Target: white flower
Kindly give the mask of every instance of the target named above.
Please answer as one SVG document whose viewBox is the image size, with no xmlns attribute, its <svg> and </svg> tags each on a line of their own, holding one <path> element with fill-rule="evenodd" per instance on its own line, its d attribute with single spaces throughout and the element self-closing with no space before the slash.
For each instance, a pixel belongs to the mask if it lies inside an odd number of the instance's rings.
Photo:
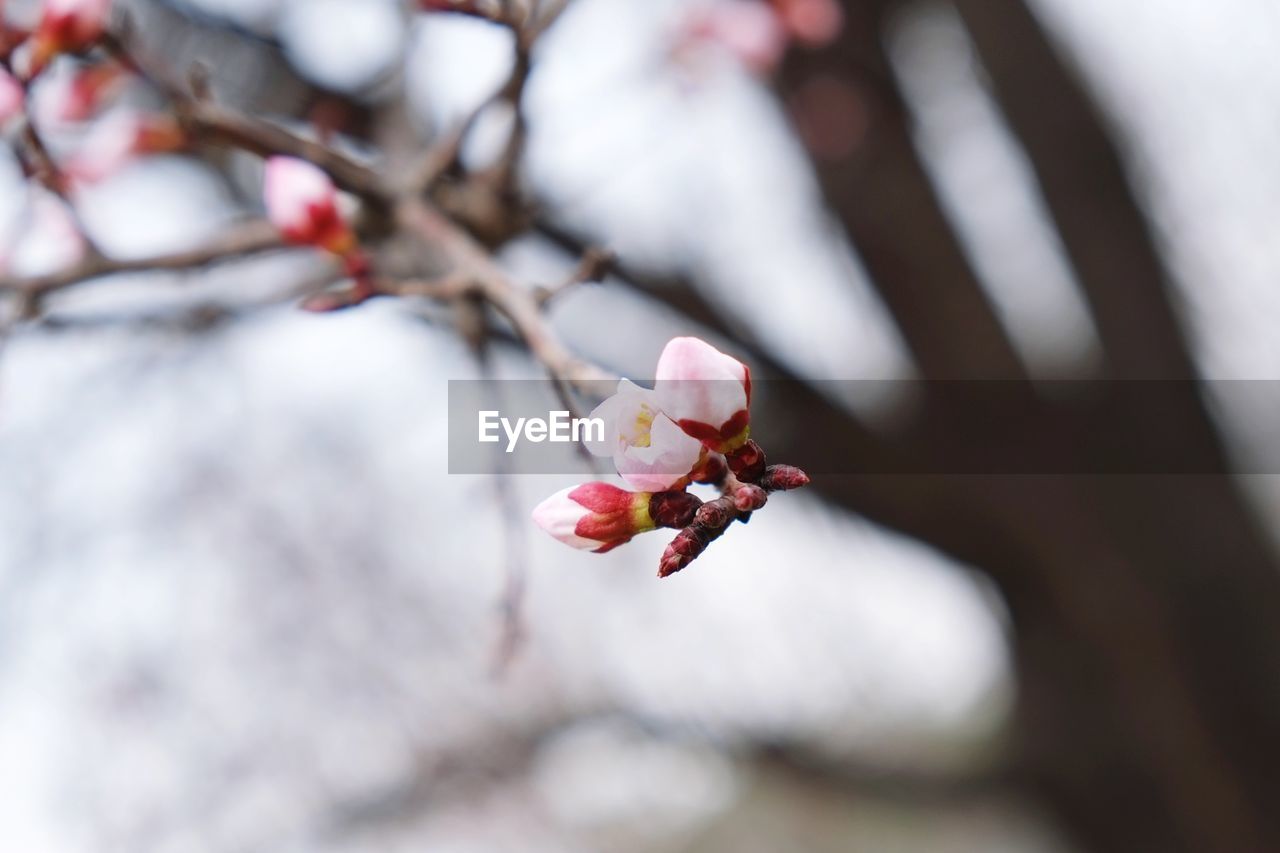
<svg viewBox="0 0 1280 853">
<path fill-rule="evenodd" d="M 680 486 L 698 462 L 702 453 L 701 443 L 684 432 L 661 410 L 656 393 L 624 379 L 619 382 L 617 392 L 598 406 L 590 415 L 604 421 L 604 440 L 588 442 L 589 451 L 598 456 L 611 456 L 619 474 L 634 488 L 650 492 L 661 492 Z"/>
</svg>

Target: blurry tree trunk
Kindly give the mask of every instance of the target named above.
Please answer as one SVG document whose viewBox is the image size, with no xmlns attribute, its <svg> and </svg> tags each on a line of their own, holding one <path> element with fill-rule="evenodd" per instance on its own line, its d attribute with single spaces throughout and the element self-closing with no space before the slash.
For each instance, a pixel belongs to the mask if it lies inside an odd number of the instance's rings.
<svg viewBox="0 0 1280 853">
<path fill-rule="evenodd" d="M 828 478 L 820 484 L 834 500 L 933 545 L 992 576 L 1012 611 L 1018 687 L 1017 773 L 1087 849 L 1106 852 L 1280 851 L 1280 565 L 1230 476 L 1220 440 L 1193 382 L 1162 383 L 1161 406 L 1099 405 L 1069 411 L 1029 399 L 1015 420 L 1017 444 L 1049 457 L 1066 449 L 1090 471 L 1123 470 L 1123 458 L 1155 441 L 1200 474 L 1102 474 L 1086 476 L 871 476 Z M 818 52 L 795 52 L 783 74 L 783 97 L 800 106 L 818 86 L 861 111 L 866 130 L 848 151 L 815 151 L 814 162 L 829 204 L 868 267 L 926 378 L 1015 378 L 1021 371 L 925 176 L 880 38 L 894 0 L 845 0 L 849 23 L 839 43 Z M 1023 145 L 1103 339 L 1108 379 L 1189 379 L 1195 374 L 1172 304 L 1167 276 L 1102 117 L 1022 0 L 955 0 L 1011 129 Z M 931 458 L 998 460 L 1012 448 L 1008 413 L 934 400 L 919 419 L 923 425 L 878 445 L 836 410 L 792 427 L 779 455 L 821 469 L 814 448 L 848 446 L 874 470 L 928 470 Z M 946 422 L 948 434 L 930 431 L 933 422 Z"/>
</svg>

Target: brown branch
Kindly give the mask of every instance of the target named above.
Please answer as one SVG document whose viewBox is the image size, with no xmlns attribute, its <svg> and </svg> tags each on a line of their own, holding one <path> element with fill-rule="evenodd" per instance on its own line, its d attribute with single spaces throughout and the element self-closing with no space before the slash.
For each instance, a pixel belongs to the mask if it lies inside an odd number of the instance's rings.
<svg viewBox="0 0 1280 853">
<path fill-rule="evenodd" d="M 277 231 L 266 222 L 255 221 L 245 224 L 201 247 L 133 259 L 115 259 L 103 256 L 91 255 L 65 269 L 46 274 L 26 277 L 0 276 L 0 291 L 41 296 L 85 282 L 117 274 L 188 270 L 284 248 Z"/>
<path fill-rule="evenodd" d="M 882 42 L 884 0 L 845 0 L 844 7 L 848 19 L 840 37 L 830 47 L 817 51 L 791 50 L 779 81 L 801 128 L 839 116 L 853 124 L 842 132 L 842 145 L 828 149 L 811 143 L 814 165 L 826 200 L 851 240 L 923 375 L 930 378 L 1012 379 L 1025 376 L 1024 367 L 945 214 L 912 139 L 910 121 Z"/>
<path fill-rule="evenodd" d="M 469 282 L 469 287 L 508 320 L 533 357 L 543 365 L 554 379 L 562 380 L 577 388 L 590 391 L 595 383 L 617 379 L 611 374 L 573 355 L 550 328 L 533 291 L 519 286 L 508 277 L 479 243 L 424 199 L 408 198 L 400 201 L 394 212 L 399 226 L 440 250 L 450 267 L 449 278 Z"/>
<path fill-rule="evenodd" d="M 1023 0 L 955 0 L 957 8 L 977 48 L 1000 107 L 1031 161 L 1048 209 L 1091 306 L 1108 359 L 1118 379 L 1187 379 L 1197 374 L 1169 296 L 1173 289 L 1145 216 L 1133 194 L 1123 160 L 1109 134 L 1107 120 Z"/>
<path fill-rule="evenodd" d="M 385 201 L 395 194 L 375 170 L 321 142 L 305 138 L 273 123 L 243 114 L 213 102 L 192 100 L 180 104 L 177 110 L 179 118 L 189 133 L 196 138 L 206 136 L 263 157 L 278 155 L 292 156 L 310 161 L 330 175 L 338 186 L 372 201 Z"/>
</svg>

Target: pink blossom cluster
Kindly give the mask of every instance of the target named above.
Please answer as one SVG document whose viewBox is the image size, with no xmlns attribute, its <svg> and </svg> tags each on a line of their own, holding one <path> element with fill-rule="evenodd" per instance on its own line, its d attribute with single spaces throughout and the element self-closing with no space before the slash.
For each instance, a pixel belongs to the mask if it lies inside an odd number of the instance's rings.
<svg viewBox="0 0 1280 853">
<path fill-rule="evenodd" d="M 729 522 L 763 507 L 769 490 L 796 488 L 809 479 L 795 468 L 766 469 L 763 451 L 750 437 L 751 376 L 748 366 L 697 338 L 681 337 L 669 341 L 659 358 L 652 390 L 621 379 L 616 393 L 598 406 L 590 416 L 604 423 L 603 440 L 587 444 L 593 455 L 611 457 L 616 471 L 633 491 L 598 481 L 562 490 L 543 501 L 533 511 L 533 522 L 557 539 L 575 548 L 603 553 L 629 541 L 638 534 L 664 527 L 689 531 L 716 520 L 718 535 Z M 723 495 L 721 501 L 706 504 L 685 490 L 692 482 L 719 485 Z M 677 570 L 698 554 L 664 555 L 662 575 Z"/>
<path fill-rule="evenodd" d="M 114 60 L 94 50 L 106 36 L 113 0 L 44 0 L 29 32 L 0 19 L 0 132 L 28 117 L 31 106 L 42 129 L 45 124 L 73 125 L 93 121 L 76 150 L 50 179 L 60 182 L 62 191 L 74 184 L 92 183 L 108 177 L 139 155 L 180 150 L 187 142 L 178 121 L 169 115 L 116 107 L 99 119 L 132 74 Z M 79 57 L 55 68 L 52 62 L 60 56 Z"/>
</svg>

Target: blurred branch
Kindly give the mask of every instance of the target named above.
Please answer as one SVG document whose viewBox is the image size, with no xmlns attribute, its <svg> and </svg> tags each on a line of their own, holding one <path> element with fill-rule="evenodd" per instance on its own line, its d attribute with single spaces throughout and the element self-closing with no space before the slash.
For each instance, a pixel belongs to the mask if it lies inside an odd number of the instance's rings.
<svg viewBox="0 0 1280 853">
<path fill-rule="evenodd" d="M 787 743 L 765 743 L 747 753 L 746 757 L 754 769 L 777 772 L 800 784 L 818 787 L 826 791 L 857 798 L 873 798 L 887 801 L 932 804 L 979 801 L 1016 795 L 1019 782 L 1012 768 L 1002 765 L 946 770 L 883 765 L 845 756 L 830 755 L 811 748 Z"/>
<path fill-rule="evenodd" d="M 326 144 L 300 136 L 279 126 L 208 101 L 186 99 L 177 105 L 178 116 L 190 134 L 197 138 L 211 138 L 264 157 L 279 155 L 291 156 L 310 161 L 328 173 L 339 186 L 372 202 L 384 202 L 394 194 L 377 172 Z"/>
<path fill-rule="evenodd" d="M 882 43 L 883 18 L 890 4 L 882 0 L 846 0 L 843 4 L 847 21 L 837 40 L 821 50 L 792 50 L 783 66 L 779 86 L 802 130 L 838 115 L 851 125 L 838 131 L 838 139 L 820 144 L 809 138 L 813 162 L 826 201 L 842 225 L 901 332 L 923 376 L 930 378 L 1011 379 L 1025 377 L 1024 367 L 945 214 L 912 139 L 908 115 Z"/>
<path fill-rule="evenodd" d="M 469 291 L 481 297 L 507 319 L 535 359 L 542 363 L 552 377 L 579 388 L 589 387 L 591 383 L 616 378 L 607 372 L 576 357 L 566 348 L 549 326 L 533 291 L 518 285 L 505 274 L 482 246 L 428 202 L 417 197 L 400 200 L 395 212 L 398 225 L 441 251 L 449 265 L 449 275 L 455 280 L 467 282 Z"/>
<path fill-rule="evenodd" d="M 8 275 L 0 276 L 0 290 L 38 296 L 64 289 L 85 282 L 116 274 L 189 270 L 284 248 L 278 232 L 263 220 L 244 224 L 200 247 L 133 259 L 115 259 L 93 254 L 66 269 L 51 273 L 25 277 Z"/>
<path fill-rule="evenodd" d="M 1023 0 L 956 0 L 955 4 L 975 44 L 1001 110 L 1029 158 L 1064 247 L 1090 303 L 1114 374 L 1123 379 L 1189 379 L 1197 374 L 1170 297 L 1173 291 L 1145 215 L 1133 194 L 1121 156 L 1109 134 L 1106 120 L 1081 82 Z"/>
</svg>

